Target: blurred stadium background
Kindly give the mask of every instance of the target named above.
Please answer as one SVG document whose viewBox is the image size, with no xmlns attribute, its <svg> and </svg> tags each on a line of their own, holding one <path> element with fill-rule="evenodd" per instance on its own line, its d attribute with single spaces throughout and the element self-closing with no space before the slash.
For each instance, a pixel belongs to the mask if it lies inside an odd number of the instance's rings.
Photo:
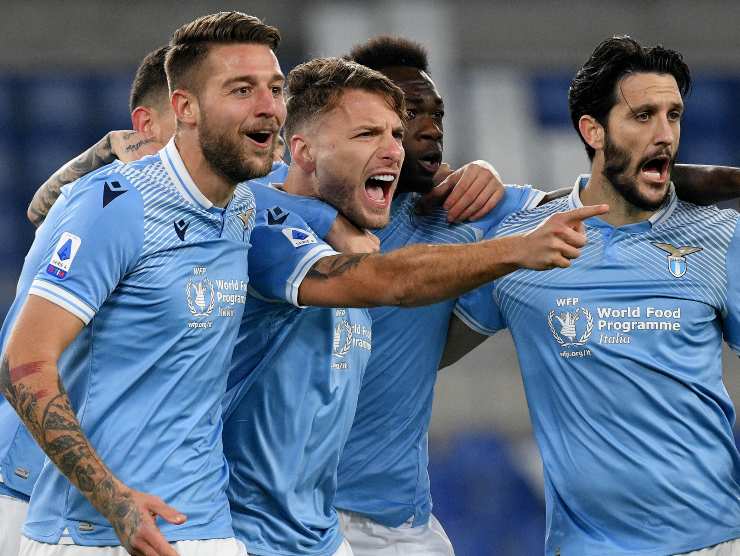
<svg viewBox="0 0 740 556">
<path fill-rule="evenodd" d="M 128 88 L 136 66 L 143 55 L 167 41 L 173 29 L 201 14 L 235 8 L 258 16 L 281 29 L 284 39 L 279 55 L 284 71 L 312 56 L 344 54 L 352 44 L 381 33 L 397 33 L 422 42 L 429 49 L 433 76 L 446 102 L 446 159 L 455 165 L 480 157 L 492 162 L 508 183 L 532 183 L 545 189 L 568 185 L 587 167 L 585 154 L 569 122 L 566 94 L 570 78 L 598 41 L 610 35 L 627 33 L 647 43 L 660 43 L 682 51 L 697 78 L 684 121 L 680 161 L 740 165 L 740 3 L 731 0 L 699 2 L 689 0 L 596 2 L 584 1 L 436 1 L 293 2 L 288 0 L 255 0 L 249 3 L 182 0 L 178 2 L 78 0 L 3 0 L 0 22 L 0 253 L 0 307 L 4 316 L 13 296 L 16 279 L 34 230 L 25 219 L 25 209 L 34 191 L 51 172 L 111 129 L 129 129 Z M 528 415 L 511 340 L 502 333 L 440 376 L 433 420 L 431 474 L 436 513 L 444 524 L 460 556 L 541 554 L 544 526 L 540 461 L 531 437 Z M 726 383 L 737 405 L 740 401 L 740 362 L 727 351 L 725 359 Z"/>
</svg>

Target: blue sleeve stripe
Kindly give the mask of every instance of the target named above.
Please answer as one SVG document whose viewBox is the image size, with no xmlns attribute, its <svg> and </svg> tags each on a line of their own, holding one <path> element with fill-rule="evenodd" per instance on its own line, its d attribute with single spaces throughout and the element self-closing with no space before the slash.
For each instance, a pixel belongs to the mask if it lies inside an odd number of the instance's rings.
<svg viewBox="0 0 740 556">
<path fill-rule="evenodd" d="M 29 295 L 35 295 L 43 298 L 57 305 L 71 313 L 87 325 L 95 315 L 95 310 L 86 303 L 70 292 L 58 286 L 42 280 L 36 279 L 33 282 L 29 290 Z"/>
<path fill-rule="evenodd" d="M 456 305 L 453 312 L 464 324 L 474 331 L 484 335 L 491 336 L 495 334 L 497 330 L 486 328 L 476 320 L 466 311 L 459 305 Z"/>
<path fill-rule="evenodd" d="M 286 299 L 296 306 L 301 307 L 298 302 L 299 287 L 308 272 L 318 259 L 339 254 L 326 244 L 320 244 L 313 248 L 300 260 L 295 269 L 287 281 L 286 288 Z"/>
</svg>

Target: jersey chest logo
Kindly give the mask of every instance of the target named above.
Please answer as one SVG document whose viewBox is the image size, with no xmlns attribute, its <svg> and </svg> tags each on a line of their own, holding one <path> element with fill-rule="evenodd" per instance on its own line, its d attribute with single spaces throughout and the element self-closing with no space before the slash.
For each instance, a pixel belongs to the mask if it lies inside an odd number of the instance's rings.
<svg viewBox="0 0 740 556">
<path fill-rule="evenodd" d="M 587 343 L 593 332 L 593 317 L 590 311 L 585 307 L 580 307 L 572 311 L 566 311 L 558 312 L 551 310 L 548 314 L 548 325 L 551 332 L 556 341 L 563 347 L 578 346 L 582 346 Z"/>
<path fill-rule="evenodd" d="M 687 265 L 686 256 L 703 250 L 704 248 L 688 246 L 676 247 L 668 243 L 655 242 L 652 244 L 668 254 L 668 271 L 676 278 L 681 278 L 687 272 Z"/>
</svg>

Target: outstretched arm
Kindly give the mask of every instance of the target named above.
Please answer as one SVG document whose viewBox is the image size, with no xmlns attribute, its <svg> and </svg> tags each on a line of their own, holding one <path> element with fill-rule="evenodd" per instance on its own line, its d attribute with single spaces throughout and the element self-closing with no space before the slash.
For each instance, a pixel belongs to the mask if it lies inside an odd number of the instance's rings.
<svg viewBox="0 0 740 556">
<path fill-rule="evenodd" d="M 29 295 L 15 325 L 0 364 L 0 389 L 49 458 L 70 481 L 112 525 L 125 548 L 133 554 L 177 555 L 157 529 L 153 515 L 159 515 L 171 523 L 181 524 L 186 518 L 156 497 L 132 490 L 119 481 L 101 460 L 82 430 L 58 372 L 57 361 L 62 353 L 84 327 L 82 321 L 57 305 L 35 295 Z"/>
<path fill-rule="evenodd" d="M 54 203 L 59 196 L 61 188 L 65 185 L 74 181 L 95 170 L 113 162 L 117 159 L 128 162 L 156 152 L 161 146 L 152 139 L 145 136 L 141 132 L 129 131 L 111 131 L 94 145 L 56 171 L 39 187 L 27 209 L 27 217 L 34 226 L 38 227 L 43 221 Z"/>
<path fill-rule="evenodd" d="M 740 169 L 734 167 L 678 164 L 673 168 L 672 177 L 678 197 L 683 200 L 700 205 L 708 205 L 740 198 Z"/>
<path fill-rule="evenodd" d="M 385 254 L 337 255 L 318 260 L 301 283 L 298 296 L 299 304 L 335 307 L 347 306 L 358 307 L 393 305 L 410 306 L 428 304 L 454 297 L 522 267 L 540 270 L 570 266 L 570 260 L 579 256 L 579 249 L 586 241 L 582 220 L 608 211 L 607 205 L 596 205 L 553 215 L 527 235 L 499 238 L 466 245 L 414 245 Z"/>
</svg>

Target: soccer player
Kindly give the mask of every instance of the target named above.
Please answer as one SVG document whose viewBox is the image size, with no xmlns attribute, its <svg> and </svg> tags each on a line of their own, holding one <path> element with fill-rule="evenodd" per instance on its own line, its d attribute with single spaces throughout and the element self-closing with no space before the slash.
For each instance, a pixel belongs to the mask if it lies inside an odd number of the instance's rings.
<svg viewBox="0 0 740 556">
<path fill-rule="evenodd" d="M 67 188 L 38 233 L 24 267 L 22 286 L 2 333 L 8 336 L 0 373 L 0 388 L 52 462 L 44 466 L 34 489 L 21 544 L 21 554 L 87 554 L 93 546 L 110 546 L 109 554 L 178 554 L 167 541 L 174 542 L 180 554 L 244 554 L 244 547 L 234 539 L 225 491 L 228 474 L 220 444 L 220 415 L 228 362 L 240 321 L 247 280 L 247 247 L 255 216 L 252 194 L 233 195 L 237 183 L 267 173 L 271 168 L 274 143 L 286 113 L 282 95 L 283 77 L 273 51 L 279 40 L 278 31 L 247 15 L 231 12 L 205 16 L 180 28 L 173 37 L 167 61 L 173 107 L 178 120 L 176 137 L 158 154 L 136 163 L 109 165 Z M 154 519 L 157 515 L 165 519 L 160 532 Z"/>
<path fill-rule="evenodd" d="M 115 543 L 114 533 L 92 508 L 105 516 L 127 549 L 142 553 L 150 549 L 172 554 L 149 513 L 158 513 L 181 525 L 185 518 L 161 502 L 123 486 L 100 460 L 83 433 L 59 381 L 50 382 L 57 374 L 55 361 L 65 352 L 61 367 L 80 412 L 91 441 L 126 481 L 162 493 L 188 512 L 188 524 L 181 528 L 163 527 L 168 540 L 228 539 L 231 529 L 218 494 L 224 478 L 217 434 L 220 416 L 213 413 L 219 402 L 219 364 L 230 351 L 231 322 L 239 319 L 244 301 L 243 249 L 215 249 L 207 257 L 199 243 L 193 245 L 203 264 L 166 271 L 155 260 L 171 260 L 171 251 L 186 253 L 177 242 L 217 230 L 214 246 L 234 235 L 242 248 L 252 222 L 251 194 L 244 188 L 242 204 L 230 199 L 229 186 L 267 172 L 282 115 L 282 76 L 273 53 L 278 32 L 247 16 L 233 12 L 204 17 L 180 29 L 174 36 L 167 66 L 178 123 L 177 144 L 172 140 L 160 154 L 133 165 L 108 167 L 71 187 L 39 233 L 35 247 L 43 250 L 51 235 L 61 234 L 30 292 L 7 345 L 2 389 L 53 461 L 88 498 L 89 504 L 50 466 L 45 467 L 34 493 L 25 533 L 36 540 L 25 543 L 24 551 L 55 551 L 64 532 L 78 545 L 107 546 Z M 567 264 L 581 238 L 570 230 L 579 217 L 604 212 L 601 206 L 558 217 L 526 240 L 534 249 L 519 249 L 523 239 L 470 246 L 459 250 L 431 248 L 411 249 L 389 257 L 339 256 L 321 258 L 310 232 L 292 228 L 283 240 L 301 255 L 301 267 L 268 268 L 263 277 L 258 264 L 255 282 L 267 289 L 283 281 L 282 296 L 295 303 L 413 303 L 454 295 L 522 264 L 537 267 Z M 402 158 L 400 117 L 393 126 L 363 132 L 362 137 L 391 139 L 381 177 L 369 176 L 350 193 L 365 196 L 365 208 L 376 217 L 387 210 Z M 135 245 L 113 250 L 111 258 L 120 257 L 118 276 L 106 287 L 95 281 L 87 298 L 56 284 L 49 288 L 45 272 L 70 288 L 84 278 L 82 271 L 71 273 L 71 263 L 79 256 L 77 268 L 90 263 L 92 249 L 83 250 L 77 228 L 96 249 L 96 263 L 113 272 L 117 264 L 104 265 L 97 240 L 122 236 Z M 146 314 L 149 330 L 139 322 L 148 297 L 164 311 L 175 304 L 174 291 L 187 298 L 178 304 L 190 311 L 181 328 Z M 164 466 L 135 445 L 114 433 L 128 414 L 141 438 L 170 454 Z M 134 208 L 122 209 L 120 218 L 100 218 L 90 205 L 95 185 L 102 185 L 103 210 L 128 192 Z M 172 237 L 145 241 L 154 228 L 125 225 L 147 206 Z M 149 367 L 125 349 L 143 336 L 158 340 L 147 351 Z M 92 388 L 100 380 L 89 358 L 102 351 L 107 357 L 100 371 L 111 379 L 112 390 Z M 153 187 L 179 193 L 182 212 L 168 210 L 170 199 L 146 189 L 153 180 Z M 215 225 L 206 226 L 195 220 L 186 201 L 205 210 Z M 192 344 L 196 366 L 170 360 Z M 205 553 L 237 553 L 239 545 L 219 546 L 209 540 Z M 137 309 L 136 318 L 121 331 L 121 310 Z M 156 379 L 167 369 L 184 373 L 157 387 Z M 271 236 L 270 221 L 261 219 L 254 236 Z M 42 321 L 55 332 L 34 343 L 29 336 L 39 336 Z M 183 272 L 188 280 L 183 289 L 168 290 Z M 94 322 L 66 349 L 95 313 L 95 299 L 100 307 Z M 142 407 L 156 408 L 156 415 L 139 422 Z M 214 209 L 206 194 L 229 206 L 226 211 Z M 66 495 L 75 503 L 61 507 L 50 502 Z M 92 352 L 87 345 L 94 340 L 106 341 Z M 259 29 L 242 35 L 244 22 Z M 167 409 L 173 399 L 179 401 L 173 416 Z M 208 387 L 207 395 L 187 380 Z M 116 367 L 115 381 L 104 369 Z M 312 279 L 300 281 L 308 268 Z M 203 181 L 202 191 L 192 182 Z M 162 487 L 161 475 L 170 475 Z M 35 268 L 33 252 L 28 265 Z"/>
<path fill-rule="evenodd" d="M 175 116 L 170 105 L 164 66 L 166 45 L 150 53 L 143 59 L 136 72 L 130 92 L 130 105 L 133 127 L 137 132 L 111 132 L 87 151 L 64 167 L 47 181 L 31 204 L 28 216 L 35 224 L 39 225 L 58 196 L 61 186 L 116 160 L 130 162 L 155 151 L 157 146 L 166 144 L 174 133 Z M 0 528 L 0 554 L 17 554 L 28 501 L 34 484 L 43 464 L 44 454 L 20 421 L 17 414 L 4 398 L 0 396 L 0 513 L 4 516 Z M 33 278 L 29 276 L 20 280 L 22 284 Z"/>
<path fill-rule="evenodd" d="M 371 320 L 366 310 L 341 308 L 384 304 L 408 305 L 434 302 L 470 287 L 471 282 L 483 279 L 478 244 L 459 246 L 414 246 L 386 255 L 337 255 L 319 260 L 298 285 L 300 276 L 286 284 L 263 280 L 263 275 L 295 249 L 309 244 L 313 250 L 327 249 L 311 231 L 295 227 L 294 201 L 279 191 L 254 188 L 258 204 L 262 204 L 250 254 L 252 288 L 235 351 L 225 406 L 224 447 L 231 473 L 229 496 L 235 531 L 253 554 L 282 556 L 352 554 L 342 537 L 333 503 L 338 459 L 352 422 L 359 388 L 372 343 Z M 291 167 L 282 189 L 297 195 L 318 197 L 337 208 L 360 228 L 378 228 L 387 224 L 392 197 L 403 161 L 403 94 L 389 79 L 365 67 L 336 58 L 312 60 L 295 68 L 288 76 L 289 99 L 286 132 L 291 149 Z M 578 214 L 561 215 L 526 241 L 531 250 L 516 250 L 514 264 L 540 267 L 554 252 L 545 245 L 562 233 L 567 244 L 554 253 L 558 264 L 569 264 L 561 256 L 576 256 L 579 239 L 566 224 Z M 492 265 L 485 273 L 505 273 L 512 269 L 510 265 Z M 333 307 L 299 309 L 292 305 L 313 305 Z M 556 231 L 547 228 L 561 219 Z"/>
<path fill-rule="evenodd" d="M 428 433 L 436 375 L 454 305 L 451 301 L 413 309 L 388 307 L 369 310 L 373 319 L 373 350 L 364 376 L 354 423 L 340 460 L 338 489 L 335 504 L 339 508 L 343 531 L 357 556 L 408 555 L 452 555 L 453 549 L 441 525 L 433 516 L 428 473 Z M 392 79 L 405 93 L 409 118 L 404 139 L 405 158 L 389 226 L 377 232 L 383 253 L 412 243 L 456 243 L 476 240 L 512 212 L 546 201 L 531 190 L 507 187 L 504 199 L 489 216 L 477 222 L 450 226 L 448 220 L 464 219 L 470 212 L 460 212 L 453 206 L 462 192 L 452 191 L 444 207 L 425 217 L 414 215 L 414 200 L 432 188 L 442 160 L 444 103 L 429 74 L 427 54 L 421 45 L 401 38 L 382 36 L 355 47 L 348 57 L 380 71 Z M 675 173 L 683 198 L 704 203 L 736 198 L 740 192 L 740 172 L 733 168 L 678 166 Z"/>
<path fill-rule="evenodd" d="M 740 456 L 733 440 L 734 409 L 722 382 L 721 349 L 722 337 L 740 354 L 740 283 L 736 266 L 740 251 L 740 219 L 736 211 L 701 207 L 678 200 L 670 180 L 680 137 L 680 125 L 690 81 L 690 71 L 677 52 L 659 47 L 645 47 L 628 37 L 615 37 L 600 43 L 573 79 L 569 94 L 570 115 L 591 160 L 591 174 L 578 179 L 570 197 L 506 219 L 495 231 L 496 238 L 532 230 L 552 212 L 592 203 L 609 202 L 609 215 L 584 221 L 588 243 L 570 268 L 554 272 L 517 271 L 463 298 L 456 311 L 469 326 L 485 335 L 508 326 L 516 344 L 535 435 L 544 463 L 547 510 L 546 554 L 593 554 L 648 555 L 685 553 L 720 556 L 740 554 Z"/>
</svg>

